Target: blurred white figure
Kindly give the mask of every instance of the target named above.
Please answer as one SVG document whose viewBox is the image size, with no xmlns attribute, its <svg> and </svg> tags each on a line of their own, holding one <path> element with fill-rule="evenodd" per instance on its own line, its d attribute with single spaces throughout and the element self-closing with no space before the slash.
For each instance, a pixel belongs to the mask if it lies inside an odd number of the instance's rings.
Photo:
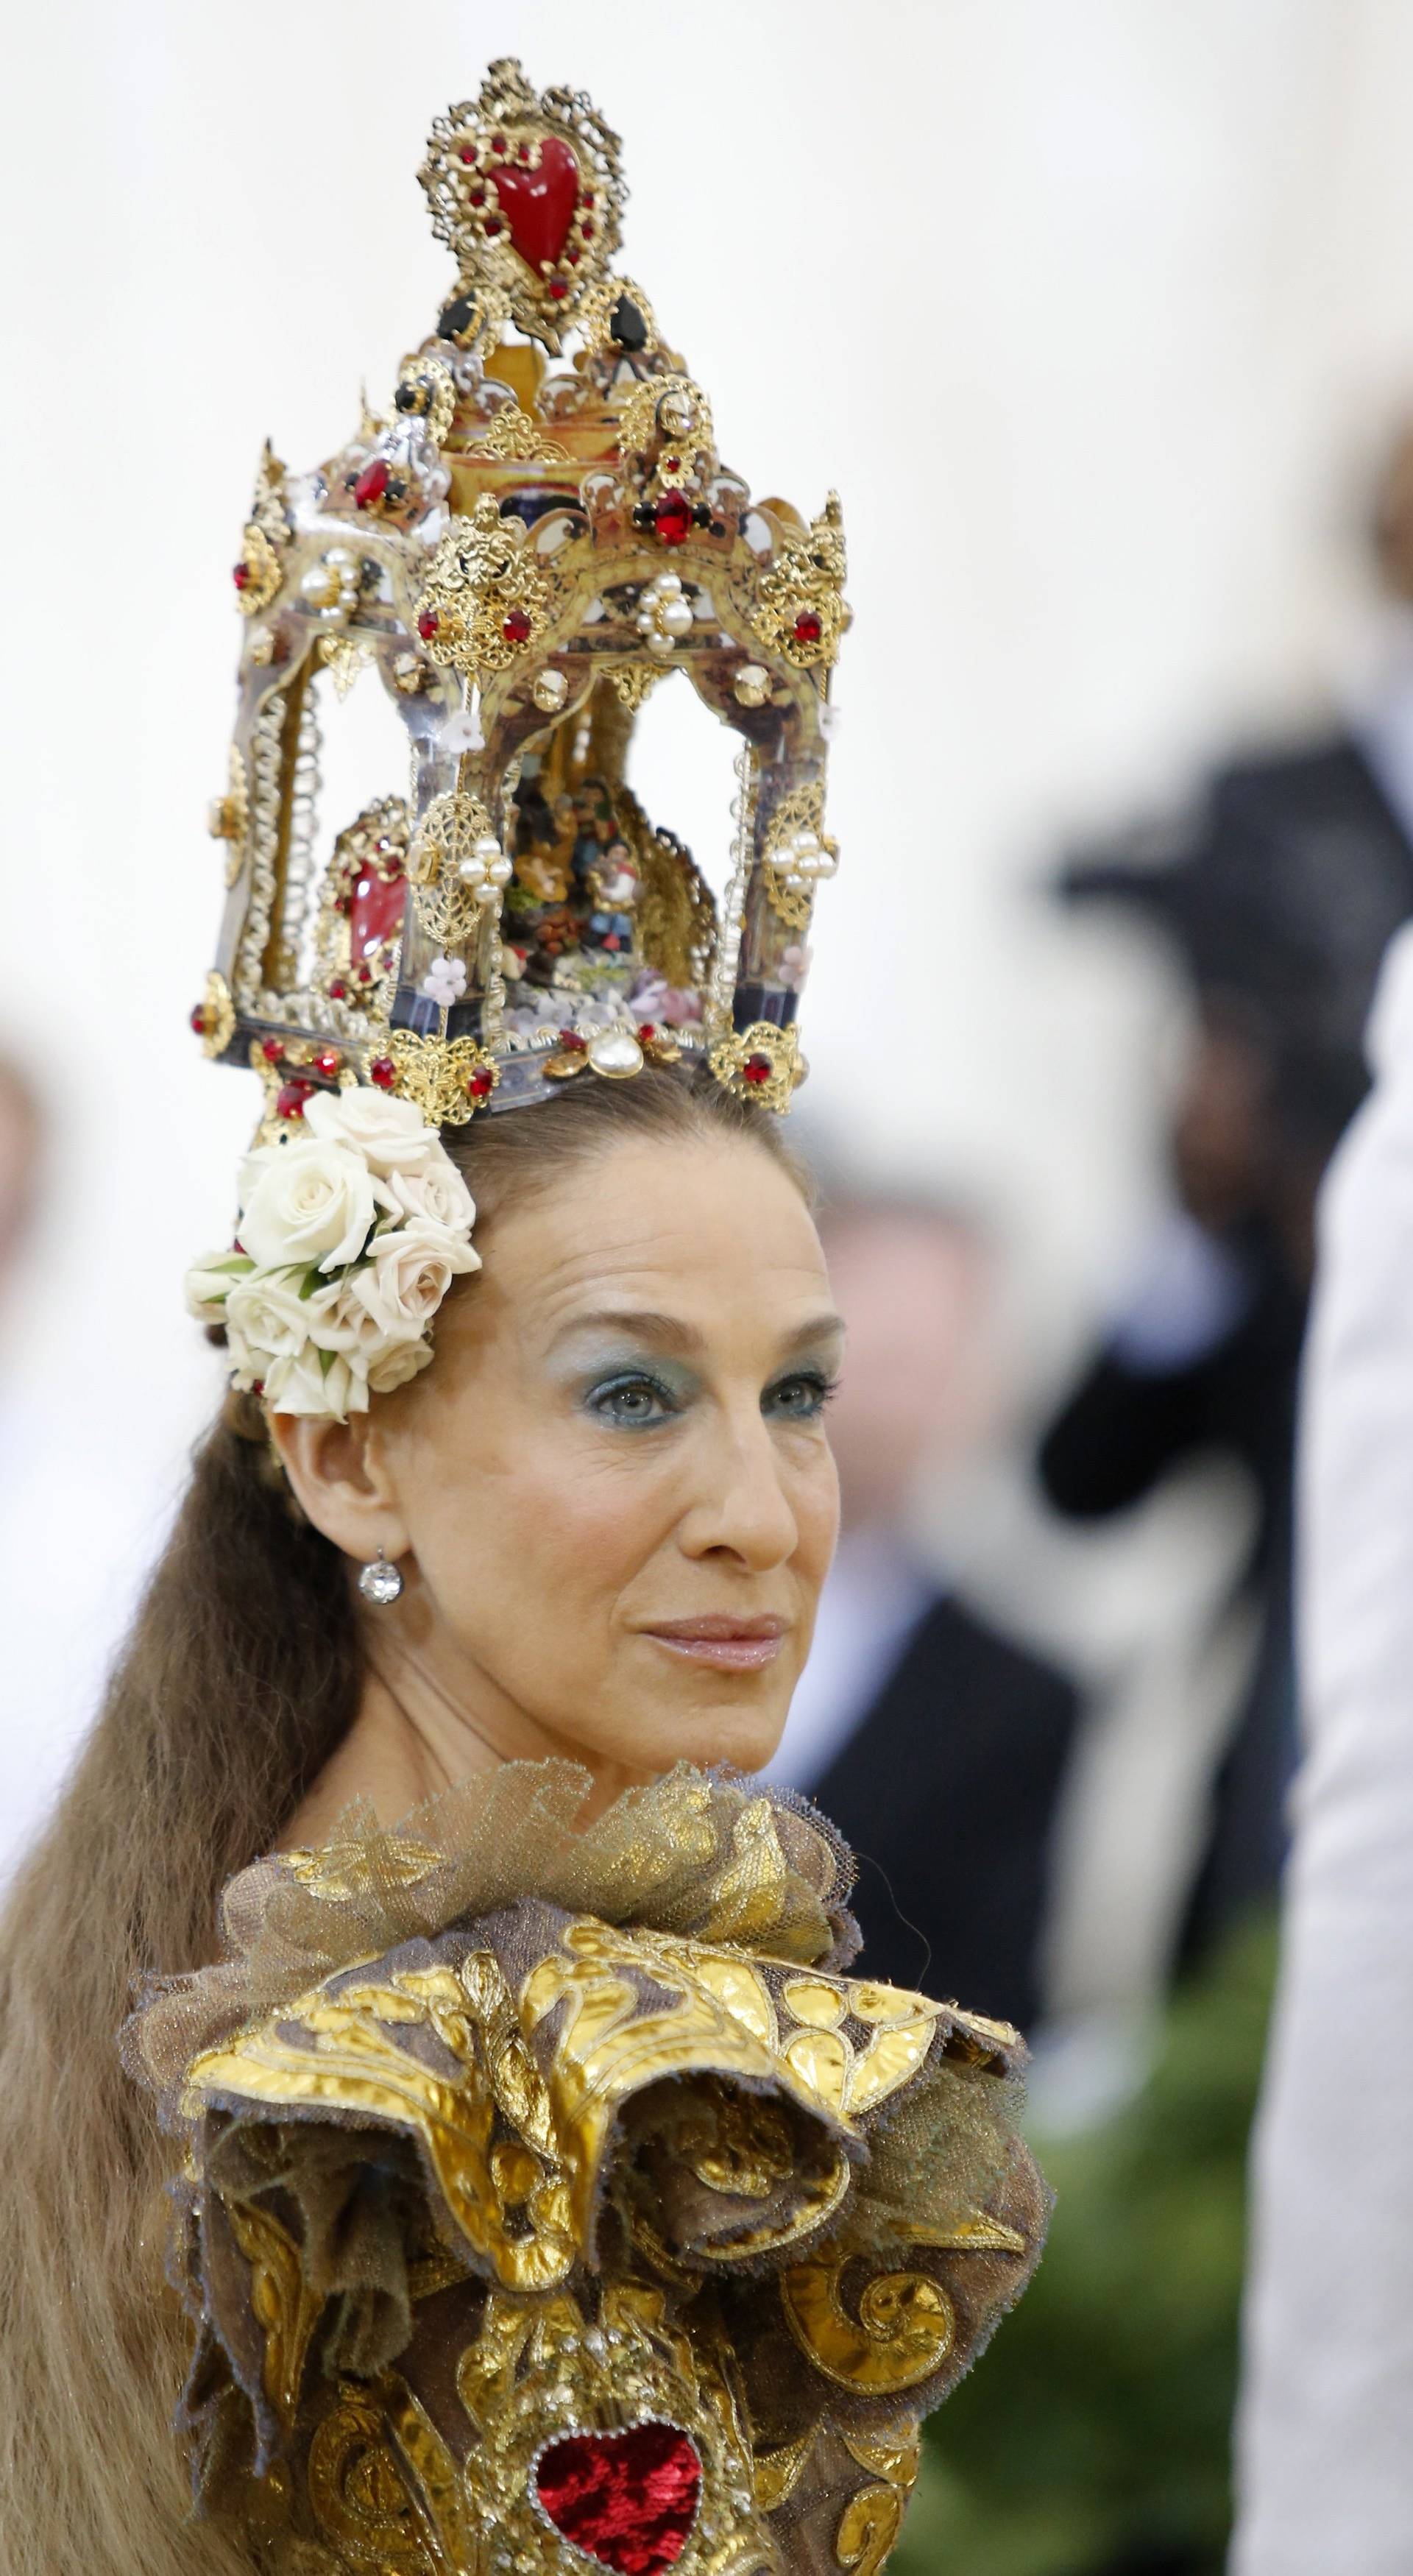
<svg viewBox="0 0 1413 2576">
<path fill-rule="evenodd" d="M 1300 1479 L 1302 1569 L 1298 1611 L 1308 1751 L 1298 1783 L 1282 1980 L 1255 2157 L 1255 2221 L 1239 2443 L 1240 2507 L 1233 2576 L 1406 2576 L 1413 2565 L 1413 2223 L 1408 2206 L 1413 2114 L 1413 1604 L 1413 927 L 1390 947 L 1371 1024 L 1376 1087 L 1342 1145 L 1321 1201 L 1318 1285 L 1307 1365 Z"/>
</svg>

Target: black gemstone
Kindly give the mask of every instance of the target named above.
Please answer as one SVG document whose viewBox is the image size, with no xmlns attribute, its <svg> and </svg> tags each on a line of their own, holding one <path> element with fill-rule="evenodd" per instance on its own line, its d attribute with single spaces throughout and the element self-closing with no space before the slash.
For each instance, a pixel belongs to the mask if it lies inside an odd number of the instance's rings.
<svg viewBox="0 0 1413 2576">
<path fill-rule="evenodd" d="M 386 488 L 388 497 L 396 501 L 402 499 L 405 495 L 407 487 L 405 481 L 395 478 L 391 478 Z"/>
<path fill-rule="evenodd" d="M 463 295 L 450 302 L 439 317 L 438 332 L 442 338 L 454 339 L 466 333 L 473 325 L 476 312 L 476 299 L 470 295 Z"/>
<path fill-rule="evenodd" d="M 721 537 L 725 535 L 726 531 L 724 522 L 713 519 L 710 523 L 710 532 L 716 537 Z"/>
<path fill-rule="evenodd" d="M 420 410 L 424 399 L 421 387 L 407 382 L 402 382 L 397 387 L 394 398 L 396 407 L 401 411 L 406 413 Z"/>
<path fill-rule="evenodd" d="M 626 294 L 619 297 L 611 313 L 609 324 L 610 338 L 620 347 L 633 352 L 646 347 L 648 336 L 646 322 L 638 306 Z"/>
<path fill-rule="evenodd" d="M 705 504 L 698 504 L 694 510 L 693 515 L 694 523 L 700 528 L 711 528 L 711 511 Z"/>
</svg>

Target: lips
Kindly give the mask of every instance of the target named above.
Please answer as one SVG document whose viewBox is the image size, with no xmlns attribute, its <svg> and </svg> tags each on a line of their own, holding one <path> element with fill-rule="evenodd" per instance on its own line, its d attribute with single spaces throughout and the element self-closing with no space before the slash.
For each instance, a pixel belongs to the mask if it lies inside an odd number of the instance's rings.
<svg viewBox="0 0 1413 2576">
<path fill-rule="evenodd" d="M 789 1622 L 778 1616 L 745 1617 L 733 1614 L 705 1614 L 695 1617 L 655 1623 L 642 1632 L 669 1652 L 683 1659 L 722 1670 L 747 1672 L 764 1669 L 777 1658 Z"/>
</svg>

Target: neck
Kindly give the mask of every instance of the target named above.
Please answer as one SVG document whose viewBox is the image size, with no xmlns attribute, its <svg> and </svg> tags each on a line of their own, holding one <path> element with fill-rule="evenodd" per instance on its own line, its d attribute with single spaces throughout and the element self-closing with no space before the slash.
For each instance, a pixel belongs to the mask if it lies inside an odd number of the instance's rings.
<svg viewBox="0 0 1413 2576">
<path fill-rule="evenodd" d="M 448 1670 L 433 1641 L 414 1642 L 404 1622 L 389 1621 L 369 1636 L 364 1685 L 357 1716 L 280 1838 L 287 1847 L 327 1840 L 344 1810 L 357 1799 L 372 1806 L 380 1824 L 390 1828 L 427 1800 L 509 1760 L 573 1759 L 592 1774 L 593 1787 L 579 1821 L 591 1823 L 626 1787 L 639 1784 L 646 1774 L 600 1757 L 517 1706 L 478 1673 Z"/>
</svg>

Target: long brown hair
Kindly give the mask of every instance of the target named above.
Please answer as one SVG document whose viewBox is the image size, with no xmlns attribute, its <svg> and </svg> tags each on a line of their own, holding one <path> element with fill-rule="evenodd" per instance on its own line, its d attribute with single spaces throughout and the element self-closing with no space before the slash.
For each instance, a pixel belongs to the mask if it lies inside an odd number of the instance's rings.
<svg viewBox="0 0 1413 2576">
<path fill-rule="evenodd" d="M 169 2425 L 185 2363 L 185 2327 L 163 2280 L 167 2155 L 149 2104 L 121 2070 L 115 2039 L 140 1977 L 189 1970 L 215 1955 L 220 1890 L 229 1876 L 273 1844 L 354 1717 L 361 1684 L 360 1630 L 342 1555 L 294 1512 L 249 1400 L 230 1403 L 196 1452 L 191 1482 L 95 1724 L 47 1831 L 15 1880 L 0 1930 L 0 2563 L 10 2576 L 248 2576 L 250 2557 L 218 2524 L 190 2520 L 185 2468 Z M 647 1071 L 623 1085 L 582 1078 L 565 1096 L 447 1138 L 486 1220 L 509 1201 L 549 1186 L 563 1166 L 629 1138 L 749 1139 L 798 1174 L 774 1120 L 700 1078 Z"/>
</svg>

